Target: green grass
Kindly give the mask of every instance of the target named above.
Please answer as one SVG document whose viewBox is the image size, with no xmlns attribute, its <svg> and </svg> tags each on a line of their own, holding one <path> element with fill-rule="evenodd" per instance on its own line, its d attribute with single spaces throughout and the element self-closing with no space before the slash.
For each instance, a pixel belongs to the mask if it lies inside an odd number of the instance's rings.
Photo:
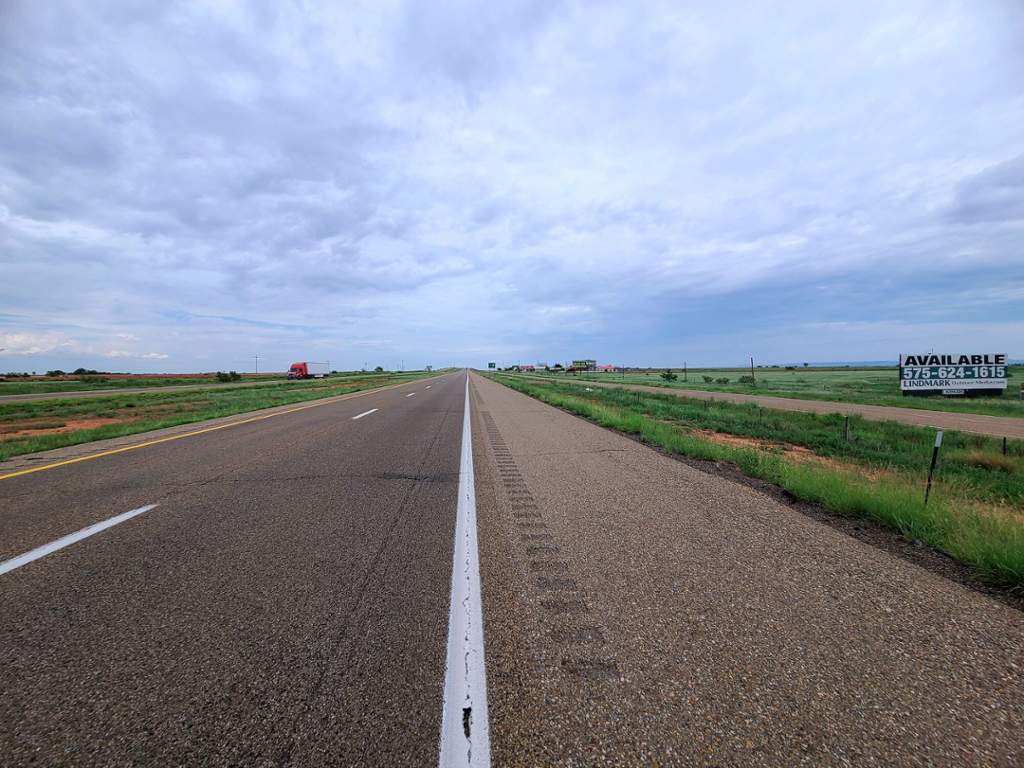
<svg viewBox="0 0 1024 768">
<path fill-rule="evenodd" d="M 28 381 L 14 379 L 0 382 L 0 395 L 44 394 L 51 393 L 144 388 L 157 388 L 175 386 L 231 386 L 220 383 L 213 374 L 206 377 L 153 377 L 111 378 L 104 375 L 75 377 L 63 379 Z M 269 374 L 267 375 L 246 375 L 243 380 L 246 383 L 263 381 L 284 380 L 283 374 Z"/>
<path fill-rule="evenodd" d="M 816 503 L 837 514 L 867 518 L 973 566 L 984 577 L 1013 591 L 1024 591 L 1024 444 L 1016 440 L 1008 445 L 1008 457 L 1001 456 L 1002 442 L 949 431 L 944 438 L 945 458 L 940 463 L 929 505 L 923 504 L 924 486 L 935 431 L 891 422 L 872 422 L 851 418 L 851 441 L 845 440 L 845 418 L 835 415 L 826 417 L 719 402 L 712 403 L 674 396 L 601 388 L 586 393 L 572 385 L 503 376 L 494 379 L 521 392 L 586 417 L 603 426 L 634 435 L 669 452 L 709 460 L 731 462 L 749 476 L 772 482 L 800 499 Z M 839 461 L 834 467 L 788 459 L 778 444 L 803 445 L 818 455 Z M 764 449 L 725 445 L 692 430 L 708 430 L 764 440 Z M 987 514 L 977 511 L 984 504 L 1011 510 L 1011 515 Z M 880 478 L 873 478 L 857 466 L 883 469 Z"/>
<path fill-rule="evenodd" d="M 969 398 L 926 397 L 902 397 L 899 387 L 898 369 L 894 366 L 885 368 L 799 368 L 791 371 L 783 368 L 754 369 L 755 385 L 740 384 L 740 376 L 750 376 L 750 369 L 689 369 L 684 383 L 682 369 L 671 369 L 678 377 L 676 381 L 666 382 L 659 376 L 666 369 L 652 369 L 646 374 L 642 372 L 573 374 L 529 374 L 557 380 L 609 382 L 615 384 L 639 384 L 648 386 L 725 392 L 828 401 L 1024 418 L 1024 405 L 1019 398 L 1019 386 L 1024 377 L 1024 366 L 1011 366 L 1008 385 L 1001 397 Z M 729 379 L 727 384 L 716 383 L 718 379 Z M 704 376 L 713 380 L 706 383 Z"/>
<path fill-rule="evenodd" d="M 507 377 L 502 381 L 518 389 L 524 383 L 572 397 L 584 397 L 615 408 L 641 412 L 658 421 L 761 441 L 801 446 L 822 457 L 886 471 L 898 471 L 922 479 L 928 470 L 936 430 L 889 421 L 871 421 L 854 414 L 849 417 L 849 439 L 846 438 L 846 416 L 837 413 L 825 415 L 765 408 L 752 404 L 739 404 L 721 400 L 712 401 L 667 394 L 639 392 L 616 388 L 593 388 L 588 392 L 577 385 L 557 382 L 543 384 Z M 946 430 L 937 478 L 952 485 L 966 484 L 977 498 L 989 503 L 1024 507 L 1024 441 L 1007 441 L 1007 456 L 1002 456 L 1002 440 Z"/>
<path fill-rule="evenodd" d="M 417 372 L 407 374 L 344 377 L 298 382 L 284 382 L 256 387 L 231 387 L 181 392 L 153 392 L 11 403 L 0 405 L 0 425 L 6 431 L 21 427 L 50 428 L 83 419 L 108 418 L 131 418 L 131 421 L 72 431 L 25 437 L 0 439 L 0 461 L 21 455 L 233 415 L 284 405 L 309 401 L 439 375 Z"/>
</svg>

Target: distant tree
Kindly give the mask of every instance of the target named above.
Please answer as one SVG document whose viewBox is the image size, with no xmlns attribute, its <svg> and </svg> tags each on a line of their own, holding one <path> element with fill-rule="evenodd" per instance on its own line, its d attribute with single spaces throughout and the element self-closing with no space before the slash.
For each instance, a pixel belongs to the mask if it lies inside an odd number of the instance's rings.
<svg viewBox="0 0 1024 768">
<path fill-rule="evenodd" d="M 48 371 L 46 375 L 49 377 L 61 377 L 65 375 L 65 372 L 59 369 Z"/>
<path fill-rule="evenodd" d="M 556 370 L 562 370 L 563 368 L 562 364 L 558 363 L 557 363 L 552 367 Z"/>
<path fill-rule="evenodd" d="M 385 370 L 381 367 L 383 366 L 378 365 L 375 369 L 375 372 L 380 373 L 381 373 Z"/>
<path fill-rule="evenodd" d="M 670 369 L 666 369 L 666 371 L 659 376 L 666 381 L 674 381 L 679 377 L 674 373 L 672 373 Z"/>
<path fill-rule="evenodd" d="M 809 365 L 809 363 L 805 362 L 803 363 L 803 367 L 807 368 Z"/>
</svg>

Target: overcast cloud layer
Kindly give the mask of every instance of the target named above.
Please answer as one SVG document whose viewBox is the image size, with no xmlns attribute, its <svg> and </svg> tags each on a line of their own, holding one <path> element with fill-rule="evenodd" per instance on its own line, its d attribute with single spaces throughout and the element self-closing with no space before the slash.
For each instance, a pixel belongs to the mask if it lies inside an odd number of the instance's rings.
<svg viewBox="0 0 1024 768">
<path fill-rule="evenodd" d="M 329 360 L 335 369 L 557 361 L 586 356 L 604 363 L 696 365 L 890 359 L 910 350 L 991 351 L 1024 357 L 1024 8 L 1017 0 L 825 3 L 613 2 L 134 2 L 0 1 L 0 349 L 0 371 L 87 367 L 139 371 L 253 370 L 283 370 L 294 360 Z"/>
</svg>

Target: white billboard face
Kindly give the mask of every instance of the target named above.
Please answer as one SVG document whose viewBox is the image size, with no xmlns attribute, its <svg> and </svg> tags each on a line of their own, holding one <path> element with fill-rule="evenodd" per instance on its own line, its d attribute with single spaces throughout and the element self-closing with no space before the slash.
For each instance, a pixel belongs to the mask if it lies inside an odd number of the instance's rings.
<svg viewBox="0 0 1024 768">
<path fill-rule="evenodd" d="M 1005 389 L 1007 385 L 1007 363 L 1005 354 L 960 354 L 956 355 L 910 354 L 901 357 L 900 374 L 900 386 L 903 391 L 920 390 L 978 390 Z"/>
</svg>

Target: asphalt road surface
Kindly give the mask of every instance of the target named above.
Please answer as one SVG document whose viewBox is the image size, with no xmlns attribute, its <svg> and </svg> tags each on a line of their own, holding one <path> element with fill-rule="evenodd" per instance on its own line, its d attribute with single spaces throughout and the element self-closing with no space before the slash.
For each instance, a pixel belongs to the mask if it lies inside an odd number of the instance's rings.
<svg viewBox="0 0 1024 768">
<path fill-rule="evenodd" d="M 0 478 L 0 765 L 438 765 L 466 375 L 456 375 L 254 415 L 5 462 Z M 477 376 L 471 376 L 472 436 L 492 765 L 1024 765 L 1024 621 L 1020 612 L 822 525 L 750 488 L 710 475 Z M 154 506 L 134 517 L 7 573 L 3 562 L 118 514 Z"/>
<path fill-rule="evenodd" d="M 0 480 L 0 562 L 120 513 L 155 504 L 155 509 L 0 576 L 0 765 L 435 765 L 441 720 L 455 513 L 465 389 L 465 375 L 414 383 L 295 411 L 286 415 Z"/>
</svg>

